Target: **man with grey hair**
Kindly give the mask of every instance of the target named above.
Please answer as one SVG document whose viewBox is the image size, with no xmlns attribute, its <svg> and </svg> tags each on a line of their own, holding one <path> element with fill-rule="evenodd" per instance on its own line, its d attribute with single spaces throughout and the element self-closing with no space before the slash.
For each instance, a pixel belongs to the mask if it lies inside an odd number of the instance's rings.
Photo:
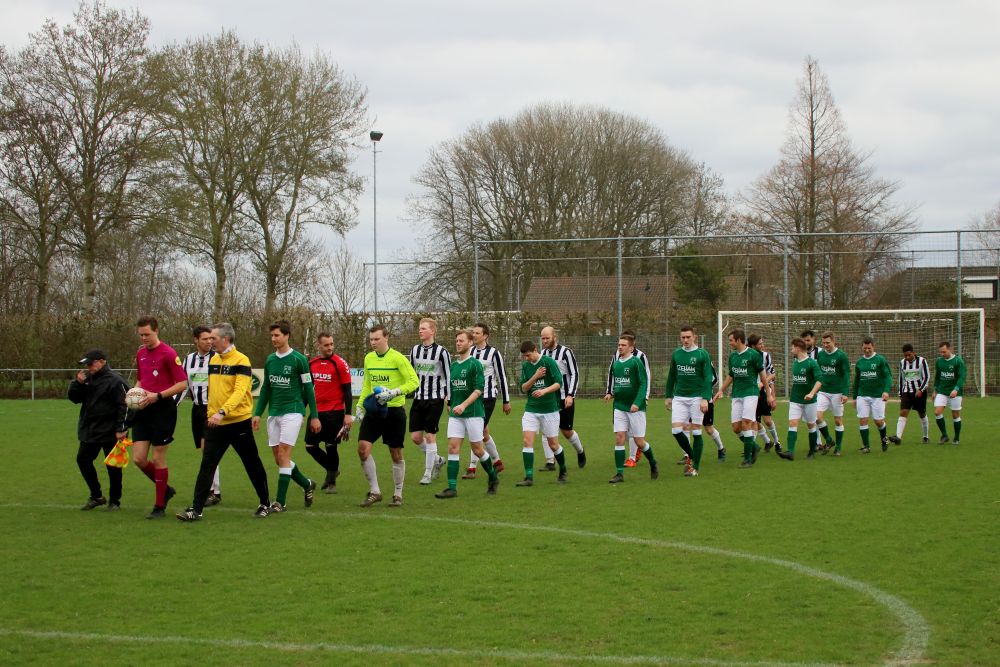
<svg viewBox="0 0 1000 667">
<path fill-rule="evenodd" d="M 231 323 L 214 324 L 213 331 L 215 353 L 210 360 L 208 374 L 208 416 L 205 433 L 205 446 L 199 473 L 196 481 L 192 506 L 176 515 L 182 521 L 200 521 L 209 494 L 215 470 L 230 445 L 235 449 L 258 496 L 260 504 L 254 515 L 260 518 L 268 517 L 270 504 L 267 475 L 259 455 L 251 426 L 251 418 L 253 409 L 251 364 L 247 356 L 235 348 L 235 333 Z"/>
</svg>

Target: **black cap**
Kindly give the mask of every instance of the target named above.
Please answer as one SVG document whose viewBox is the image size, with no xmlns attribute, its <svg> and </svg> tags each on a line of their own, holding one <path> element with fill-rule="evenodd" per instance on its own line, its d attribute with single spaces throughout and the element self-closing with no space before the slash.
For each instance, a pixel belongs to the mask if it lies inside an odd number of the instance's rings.
<svg viewBox="0 0 1000 667">
<path fill-rule="evenodd" d="M 104 352 L 98 349 L 93 349 L 86 352 L 84 356 L 79 360 L 78 364 L 89 364 L 98 360 L 106 360 L 107 358 Z"/>
</svg>

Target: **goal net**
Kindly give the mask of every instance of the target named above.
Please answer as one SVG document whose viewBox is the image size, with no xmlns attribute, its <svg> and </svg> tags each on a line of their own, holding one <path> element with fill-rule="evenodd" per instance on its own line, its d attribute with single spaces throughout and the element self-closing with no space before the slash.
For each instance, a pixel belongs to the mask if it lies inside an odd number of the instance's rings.
<svg viewBox="0 0 1000 667">
<path fill-rule="evenodd" d="M 806 330 L 814 331 L 817 347 L 821 345 L 821 336 L 826 330 L 835 333 L 838 347 L 844 350 L 853 363 L 861 354 L 861 341 L 866 335 L 873 338 L 877 352 L 885 356 L 893 370 L 893 394 L 898 391 L 898 366 L 902 356 L 901 347 L 906 343 L 912 344 L 916 353 L 927 358 L 933 379 L 934 365 L 940 341 L 950 341 L 956 353 L 962 356 L 967 368 L 965 395 L 986 396 L 983 372 L 985 365 L 985 318 L 983 309 L 963 308 L 957 309 L 856 310 L 727 311 L 719 311 L 717 319 L 719 368 L 722 369 L 729 349 L 727 339 L 730 331 L 742 328 L 748 336 L 754 333 L 761 335 L 774 360 L 777 395 L 787 396 L 791 363 L 790 341 Z"/>
</svg>

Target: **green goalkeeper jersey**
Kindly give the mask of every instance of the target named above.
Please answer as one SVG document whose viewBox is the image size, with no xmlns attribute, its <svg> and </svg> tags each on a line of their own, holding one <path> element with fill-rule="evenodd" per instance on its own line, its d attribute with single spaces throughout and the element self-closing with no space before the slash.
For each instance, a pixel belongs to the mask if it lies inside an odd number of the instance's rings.
<svg viewBox="0 0 1000 667">
<path fill-rule="evenodd" d="M 450 368 L 450 405 L 449 416 L 456 418 L 485 417 L 485 409 L 481 394 L 485 388 L 485 377 L 483 365 L 479 360 L 470 356 L 460 362 L 454 356 Z M 454 408 L 467 400 L 472 393 L 477 390 L 481 393 L 459 416 L 454 413 Z"/>
<path fill-rule="evenodd" d="M 935 364 L 934 390 L 938 393 L 947 395 L 956 390 L 958 396 L 963 396 L 963 387 L 966 377 L 966 366 L 961 357 L 954 355 L 948 359 L 939 356 Z"/>
<path fill-rule="evenodd" d="M 679 397 L 684 398 L 699 398 L 710 400 L 712 396 L 712 388 L 714 372 L 709 354 L 703 349 L 696 347 L 690 350 L 680 347 L 673 352 L 669 367 L 665 394 L 667 398 Z"/>
<path fill-rule="evenodd" d="M 362 390 L 357 403 L 362 406 L 364 401 L 373 391 L 375 386 L 382 386 L 389 390 L 399 389 L 401 394 L 388 401 L 387 406 L 392 407 L 403 407 L 405 403 L 405 396 L 419 388 L 419 379 L 408 358 L 390 346 L 384 354 L 380 355 L 372 349 L 364 358 L 364 376 Z"/>
<path fill-rule="evenodd" d="M 825 349 L 820 349 L 817 353 L 816 360 L 821 371 L 819 379 L 821 383 L 820 391 L 831 394 L 847 394 L 850 388 L 850 365 L 849 358 L 843 350 L 835 348 L 833 352 L 828 353 Z"/>
<path fill-rule="evenodd" d="M 631 354 L 626 359 L 616 358 L 612 364 L 611 371 L 613 402 L 614 409 L 629 412 L 635 404 L 641 412 L 646 410 L 646 396 L 647 382 L 645 364 L 637 357 Z"/>
<path fill-rule="evenodd" d="M 269 416 L 278 416 L 288 414 L 305 414 L 305 407 L 308 403 L 311 418 L 318 415 L 310 368 L 306 356 L 291 348 L 284 356 L 274 352 L 269 355 L 264 366 L 264 378 L 254 410 L 253 416 L 261 416 L 267 407 Z"/>
<path fill-rule="evenodd" d="M 760 389 L 758 383 L 759 375 L 763 368 L 763 358 L 758 350 L 747 347 L 741 352 L 734 350 L 730 353 L 727 364 L 729 374 L 732 379 L 732 398 L 740 398 L 754 396 L 758 396 Z"/>
<path fill-rule="evenodd" d="M 882 355 L 876 353 L 869 357 L 860 357 L 855 364 L 854 383 L 852 394 L 855 399 L 860 396 L 869 397 L 881 397 L 883 393 L 888 393 L 892 386 L 892 375 L 890 366 Z"/>
<path fill-rule="evenodd" d="M 522 362 L 522 368 L 520 384 L 527 382 L 541 366 L 546 368 L 546 374 L 540 378 L 536 379 L 528 391 L 528 396 L 525 408 L 525 412 L 542 413 L 558 412 L 560 408 L 560 399 L 558 391 L 553 391 L 540 397 L 535 397 L 531 395 L 534 391 L 548 387 L 554 384 L 562 384 L 562 375 L 556 362 L 552 357 L 540 355 L 538 361 L 534 363 L 527 361 Z"/>
<path fill-rule="evenodd" d="M 811 391 L 817 381 L 821 381 L 821 368 L 815 359 L 807 357 L 803 360 L 795 359 L 792 364 L 791 375 L 791 386 L 789 399 L 791 403 L 806 404 L 812 404 L 818 402 L 815 395 L 808 400 L 804 397 Z"/>
</svg>

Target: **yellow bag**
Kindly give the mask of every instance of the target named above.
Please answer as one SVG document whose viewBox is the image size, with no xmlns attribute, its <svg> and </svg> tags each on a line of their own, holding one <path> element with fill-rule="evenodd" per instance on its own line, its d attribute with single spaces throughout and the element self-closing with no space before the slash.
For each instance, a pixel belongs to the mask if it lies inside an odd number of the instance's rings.
<svg viewBox="0 0 1000 667">
<path fill-rule="evenodd" d="M 107 456 L 104 461 L 105 465 L 121 468 L 125 468 L 129 462 L 129 456 L 128 449 L 133 443 L 130 439 L 126 438 L 118 441 L 112 450 Z"/>
</svg>

